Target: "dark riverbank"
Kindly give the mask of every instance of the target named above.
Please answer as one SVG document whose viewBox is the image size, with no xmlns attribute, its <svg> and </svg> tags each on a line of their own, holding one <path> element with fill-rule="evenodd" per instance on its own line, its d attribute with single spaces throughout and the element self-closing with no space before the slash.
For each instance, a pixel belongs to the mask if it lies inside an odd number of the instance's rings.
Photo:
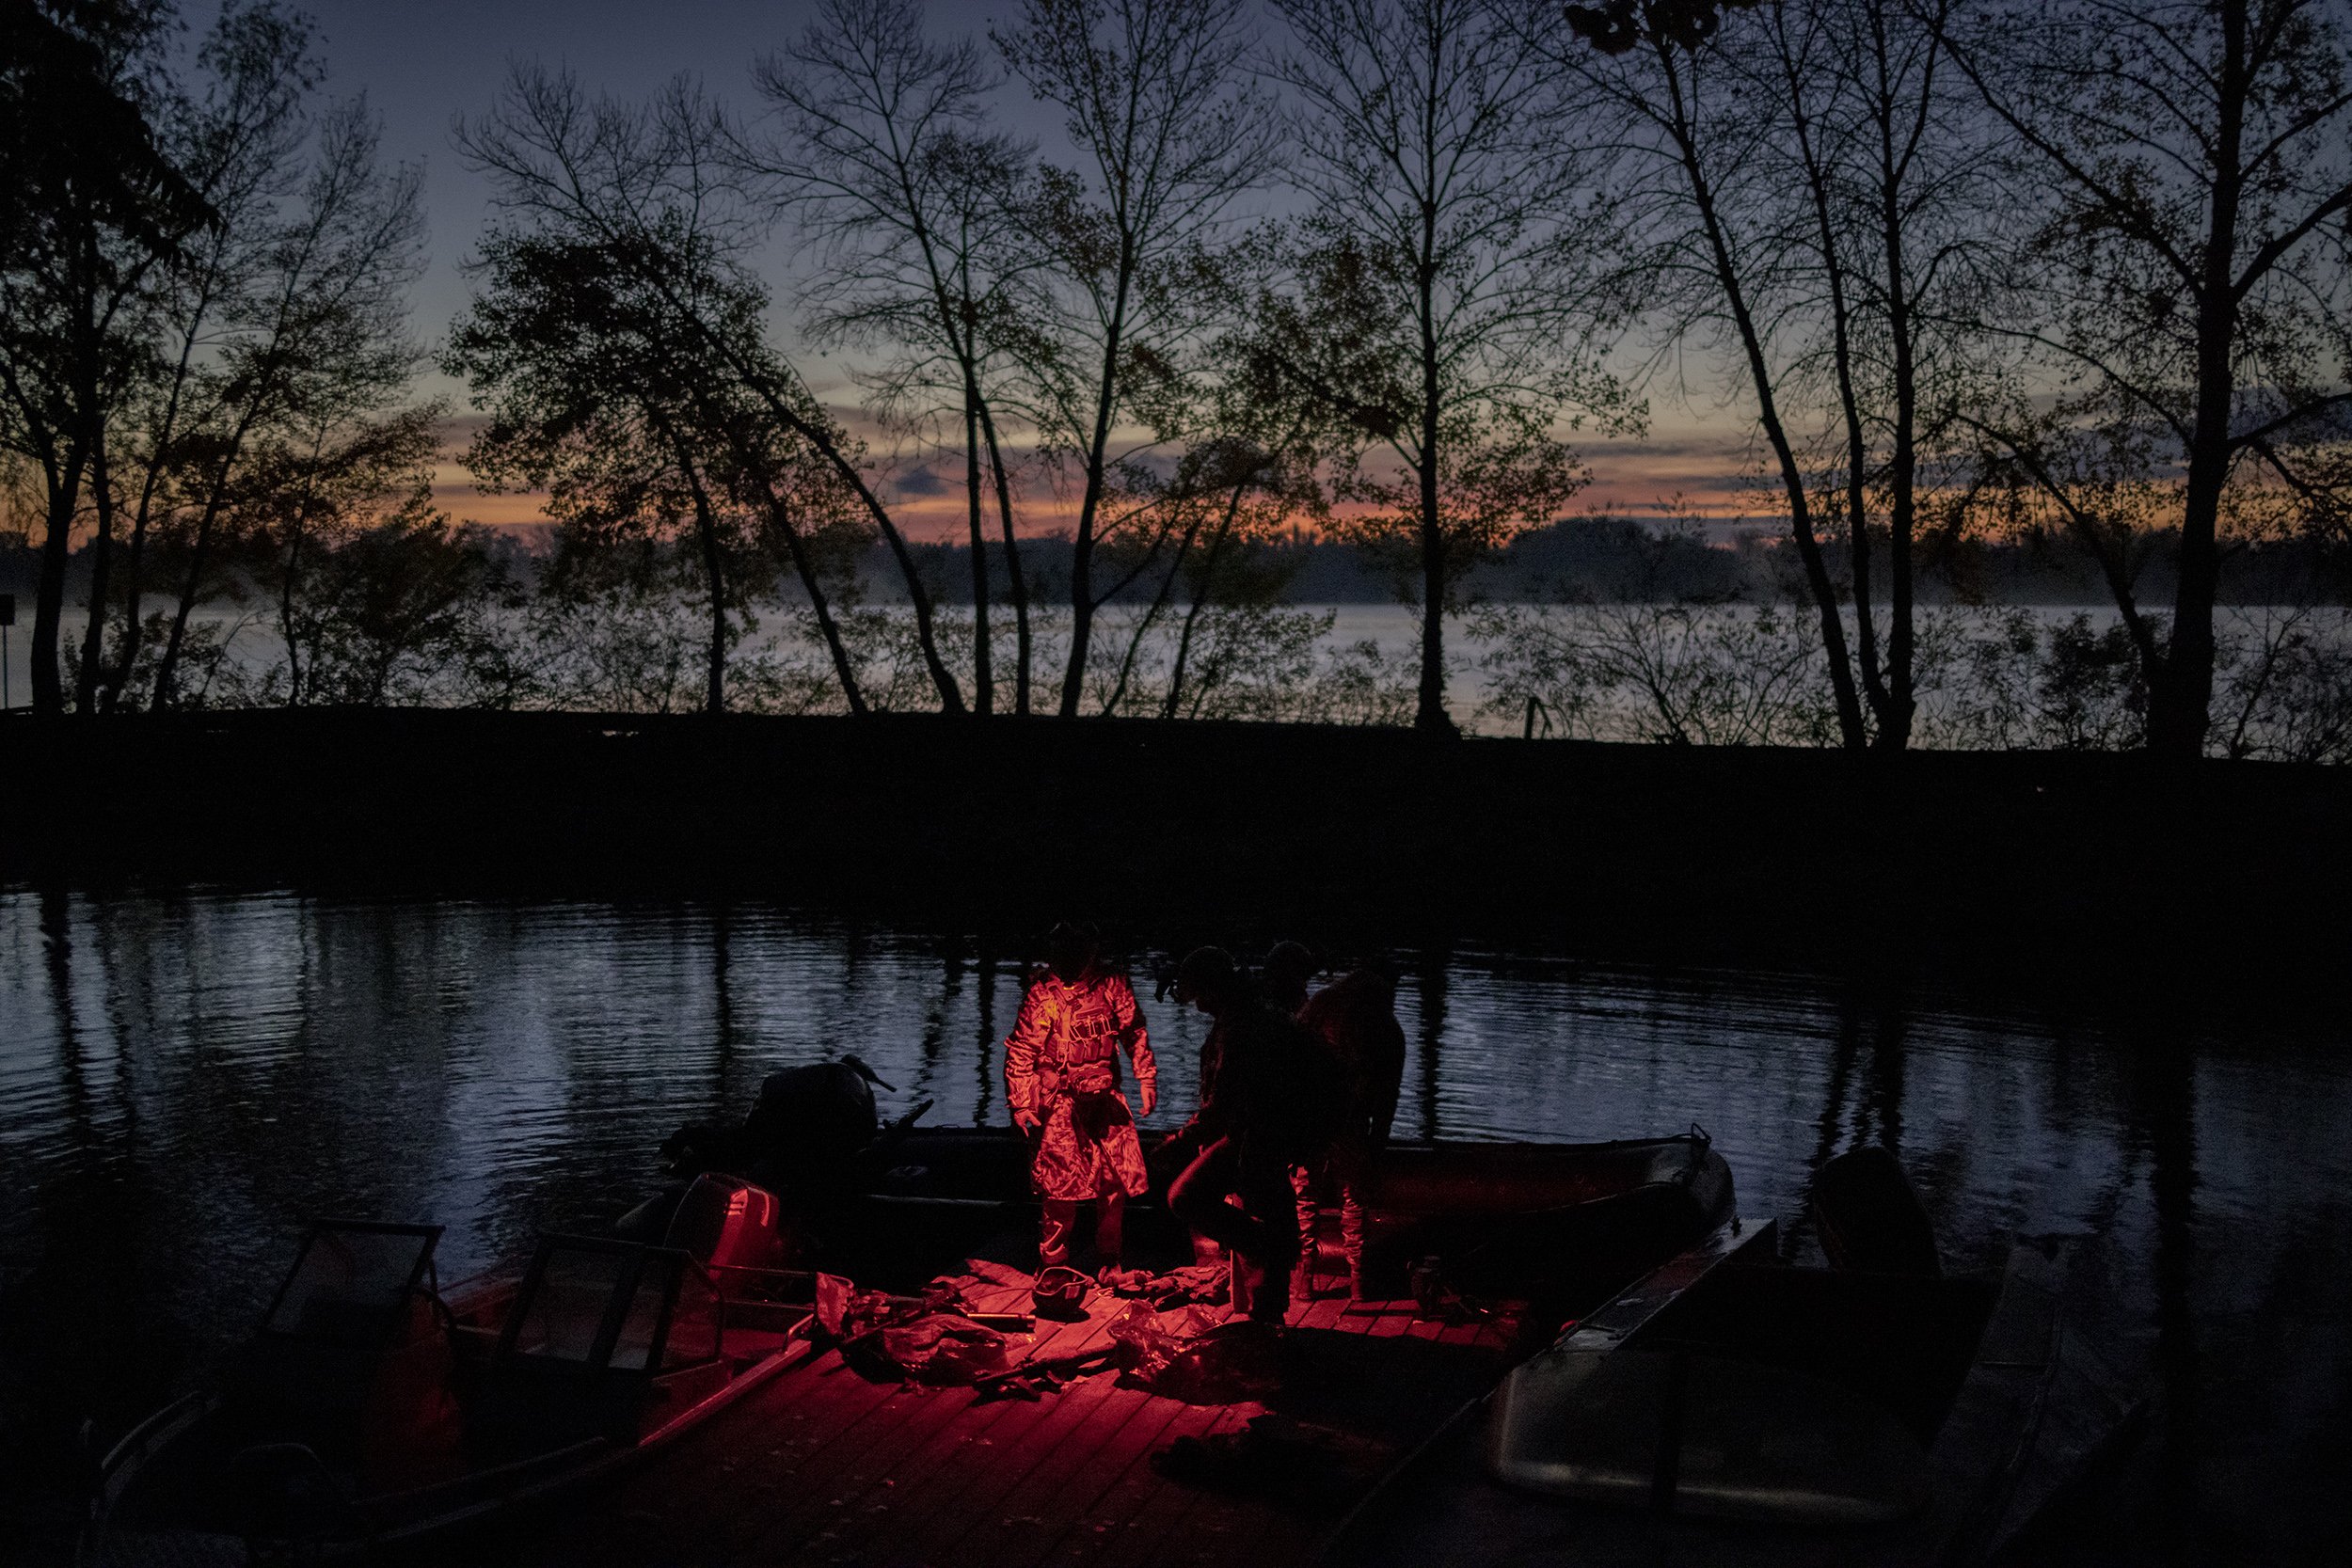
<svg viewBox="0 0 2352 1568">
<path fill-rule="evenodd" d="M 2352 872 L 2352 772 L 2266 765 L 2158 766 L 2139 756 L 2087 753 L 1927 753 L 1878 758 L 1794 750 L 1693 749 L 1485 739 L 1434 744 L 1396 730 L 1160 723 L 306 710 L 89 722 L 0 721 L 0 759 L 13 797 L 0 836 L 0 877 L 83 883 L 197 881 L 451 895 L 748 894 L 806 906 L 1023 931 L 1073 906 L 1241 939 L 1303 929 L 1337 944 L 1497 941 L 1669 962 L 1760 964 L 1909 978 L 2172 993 L 2181 987 L 2314 1000 L 2334 986 Z"/>
</svg>

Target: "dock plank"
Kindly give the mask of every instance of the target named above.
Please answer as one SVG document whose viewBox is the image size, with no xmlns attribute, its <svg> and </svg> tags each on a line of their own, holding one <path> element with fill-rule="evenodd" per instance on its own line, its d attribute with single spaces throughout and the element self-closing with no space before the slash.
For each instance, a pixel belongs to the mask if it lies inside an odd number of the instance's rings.
<svg viewBox="0 0 2352 1568">
<path fill-rule="evenodd" d="M 1216 1560 L 1196 1544 L 1185 1529 L 1185 1520 L 1207 1494 L 1166 1478 L 1149 1465 L 1148 1455 L 1132 1490 L 1128 1526 L 1097 1560 L 1104 1568 L 1157 1568 Z M 1163 1445 L 1187 1435 L 1206 1439 L 1221 1432 L 1238 1430 L 1263 1408 L 1254 1403 L 1232 1406 L 1185 1406 L 1165 1433 Z"/>
<path fill-rule="evenodd" d="M 1295 1307 L 1288 1320 L 1292 1327 L 1303 1330 L 1327 1330 L 1338 1328 L 1346 1302 L 1344 1295 L 1318 1298 L 1308 1303 L 1302 1307 Z"/>
<path fill-rule="evenodd" d="M 1117 1429 L 1096 1445 L 1082 1469 L 1073 1477 L 1073 1520 L 1060 1533 L 1046 1541 L 1031 1562 L 1074 1563 L 1090 1561 L 1103 1553 L 1126 1522 L 1113 1500 L 1137 1466 L 1148 1467 L 1151 1454 L 1159 1447 L 1185 1408 L 1180 1402 L 1126 1389 Z"/>
<path fill-rule="evenodd" d="M 1017 1528 L 1009 1522 L 993 1541 L 984 1527 L 954 1555 L 959 1562 L 996 1564 L 998 1568 L 1035 1562 L 1077 1524 L 1106 1484 L 1099 1466 L 1104 1452 L 1129 1425 L 1149 1426 L 1153 1397 L 1139 1390 L 1117 1387 L 1112 1376 L 1090 1380 L 1095 1386 L 1072 1390 L 1061 1396 L 1062 1405 L 1030 1440 L 1043 1450 L 1025 1477 L 1007 1491 L 991 1513 L 1009 1521 L 1023 1521 Z"/>
<path fill-rule="evenodd" d="M 1145 1505 L 1168 1483 L 1151 1465 L 1151 1454 L 1200 1421 L 1196 1410 L 1179 1404 L 1162 1417 L 1137 1425 L 1151 1429 L 1151 1440 L 1135 1447 L 1128 1463 L 1112 1483 L 1099 1494 L 1089 1515 L 1057 1544 L 1052 1560 L 1057 1565 L 1110 1563 L 1123 1551 L 1133 1553 L 1133 1544 L 1153 1528 Z"/>
<path fill-rule="evenodd" d="M 977 1467 L 993 1466 L 996 1445 L 1009 1419 L 1027 1406 L 1016 1401 L 977 1402 L 968 1390 L 939 1390 L 922 1433 L 911 1433 L 889 1470 L 872 1478 L 862 1491 L 849 1499 L 854 1517 L 865 1521 L 881 1502 L 889 1506 L 860 1533 L 870 1544 L 890 1545 L 910 1535 L 939 1510 L 953 1506 Z M 915 1560 L 886 1554 L 876 1560 Z"/>
<path fill-rule="evenodd" d="M 979 1403 L 971 1389 L 944 1388 L 924 1390 L 913 1402 L 910 1416 L 893 1432 L 888 1461 L 845 1490 L 845 1506 L 862 1512 L 882 1501 L 897 1501 L 901 1487 L 913 1497 L 924 1480 L 939 1466 L 941 1454 L 985 1419 L 986 1413 L 999 1406 Z"/>
<path fill-rule="evenodd" d="M 818 1366 L 818 1390 L 800 1407 L 786 1407 L 775 1430 L 787 1434 L 781 1444 L 761 1444 L 762 1425 L 739 1423 L 736 1465 L 721 1460 L 720 1475 L 735 1477 L 735 1506 L 719 1508 L 714 1525 L 704 1528 L 712 1560 L 731 1560 L 752 1547 L 778 1517 L 806 1507 L 813 1497 L 830 1494 L 840 1475 L 902 1420 L 909 1402 L 901 1385 L 866 1380 L 831 1352 Z M 665 1532 L 665 1549 L 682 1545 Z M 660 1478 L 648 1475 L 644 1481 L 658 1487 Z"/>
<path fill-rule="evenodd" d="M 978 1517 L 1002 1501 L 1001 1493 L 1028 1475 L 1043 1456 L 1027 1451 L 1038 1444 L 1050 1450 L 1072 1422 L 1111 1393 L 1112 1375 L 1099 1372 L 1035 1403 L 1009 1401 L 981 1406 L 962 1422 L 948 1423 L 906 1460 L 906 1468 L 921 1478 L 919 1499 L 902 1494 L 889 1522 L 888 1538 L 866 1542 L 887 1560 L 923 1561 L 950 1545 L 957 1527 L 949 1513 Z M 1067 1341 L 1081 1351 L 1108 1343 L 1108 1321 L 1126 1306 L 1116 1298 L 1098 1298 L 1081 1333 Z M 1038 1354 L 1072 1354 L 1059 1339 Z"/>
<path fill-rule="evenodd" d="M 866 1497 L 873 1483 L 884 1479 L 895 1462 L 903 1433 L 926 1412 L 943 1405 L 968 1404 L 973 1397 L 969 1389 L 938 1389 L 901 1386 L 893 1387 L 888 1398 L 856 1425 L 818 1449 L 791 1475 L 791 1492 L 781 1507 L 764 1511 L 737 1544 L 737 1554 L 751 1553 L 767 1560 L 779 1544 L 799 1544 L 876 1505 Z"/>
<path fill-rule="evenodd" d="M 1409 1318 L 1413 1308 L 1411 1302 L 1370 1300 L 1346 1304 L 1335 1326 L 1342 1332 L 1367 1335 L 1374 1335 L 1381 1324 L 1401 1317 Z"/>
<path fill-rule="evenodd" d="M 469 1543 L 471 1560 L 489 1563 L 632 1564 L 656 1552 L 685 1561 L 723 1563 L 733 1559 L 759 1520 L 798 1494 L 800 1473 L 812 1458 L 878 1408 L 892 1390 L 866 1384 L 829 1354 L 789 1370 L 721 1419 L 691 1434 L 652 1465 L 625 1473 L 598 1496 L 595 1509 L 540 1513 Z"/>
<path fill-rule="evenodd" d="M 1072 1390 L 1062 1395 L 1015 1406 L 991 1426 L 989 1434 L 956 1450 L 924 1488 L 920 1506 L 894 1512 L 883 1531 L 871 1539 L 869 1556 L 891 1562 L 963 1562 L 959 1544 L 984 1530 L 992 1534 L 1002 1528 L 1004 1500 L 1040 1465 L 1052 1443 L 1041 1435 Z"/>
<path fill-rule="evenodd" d="M 1378 1472 L 1497 1373 L 1516 1325 L 1508 1321 L 1415 1321 L 1409 1302 L 1352 1304 L 1338 1292 L 1293 1304 L 1291 1383 L 1265 1402 L 1190 1406 L 1097 1372 L 1034 1401 L 980 1398 L 969 1387 L 934 1388 L 867 1381 L 831 1352 L 789 1371 L 724 1418 L 564 1519 L 465 1559 L 482 1567 L 608 1568 L 652 1560 L 714 1568 L 845 1563 L 895 1568 L 1232 1568 L 1302 1560 Z M 1214 1485 L 1173 1480 L 1152 1459 L 1182 1436 L 1215 1442 L 1271 1411 L 1302 1423 L 1343 1459 L 1336 1480 L 1289 1495 L 1251 1487 L 1247 1466 Z M 1024 1350 L 1040 1360 L 1107 1344 L 1109 1321 L 1128 1304 L 1104 1295 L 1081 1323 L 1042 1323 Z M 1018 1310 L 1017 1291 L 966 1291 L 975 1310 Z"/>
</svg>

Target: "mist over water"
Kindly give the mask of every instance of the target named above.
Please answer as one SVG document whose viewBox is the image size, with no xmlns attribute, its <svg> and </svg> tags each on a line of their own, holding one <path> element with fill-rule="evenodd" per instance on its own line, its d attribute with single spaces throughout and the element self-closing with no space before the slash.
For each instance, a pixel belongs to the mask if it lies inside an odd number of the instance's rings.
<svg viewBox="0 0 2352 1568">
<path fill-rule="evenodd" d="M 538 1229 L 601 1224 L 658 1180 L 657 1145 L 680 1121 L 741 1111 L 767 1071 L 854 1050 L 894 1085 L 885 1114 L 933 1099 L 932 1123 L 1003 1123 L 1000 1043 L 1018 1005 L 1022 944 L 839 924 L 760 905 L 342 902 L 290 895 L 0 893 L 0 1395 L 8 1445 L 54 1442 L 86 1413 L 114 1430 L 197 1373 L 254 1322 L 312 1214 L 438 1221 L 444 1280 L 526 1250 Z M 1992 1266 L 2012 1233 L 2084 1232 L 2105 1350 L 2161 1390 L 2168 1417 L 2139 1461 L 2134 1535 L 2315 1561 L 2352 1541 L 2352 1507 L 2339 1484 L 2352 1449 L 2352 1069 L 2335 1039 L 2229 1019 L 2013 1012 L 1792 977 L 1596 969 L 1557 954 L 1408 953 L 1399 1006 L 1410 1046 L 1399 1135 L 1583 1140 L 1707 1128 L 1730 1161 L 1748 1219 L 1780 1218 L 1799 1248 L 1810 1169 L 1857 1142 L 1891 1144 L 1917 1179 L 1952 1267 Z M 1154 1126 L 1174 1127 L 1195 1103 L 1201 1018 L 1149 1000 L 1150 931 L 1127 931 L 1164 1085 Z"/>
</svg>

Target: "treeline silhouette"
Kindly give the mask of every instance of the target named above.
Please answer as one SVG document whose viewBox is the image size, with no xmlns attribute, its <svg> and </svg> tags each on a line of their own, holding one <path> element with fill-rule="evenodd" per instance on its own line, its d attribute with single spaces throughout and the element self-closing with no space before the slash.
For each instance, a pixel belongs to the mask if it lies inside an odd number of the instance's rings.
<svg viewBox="0 0 2352 1568">
<path fill-rule="evenodd" d="M 1463 598 L 1478 604 L 1725 603 L 1777 604 L 1789 598 L 1791 565 L 1772 526 L 1742 522 L 1709 530 L 1597 515 L 1563 519 L 1516 534 L 1468 574 Z M 1918 602 L 1942 605 L 2093 607 L 2106 599 L 2099 570 L 2060 534 L 2034 531 L 1966 542 L 1914 579 Z M 2331 540 L 2304 535 L 2249 542 L 2220 562 L 2216 603 L 2249 608 L 2342 603 L 2352 595 L 2346 559 Z M 1279 602 L 1292 605 L 1392 605 L 1398 602 L 1394 577 L 1352 542 L 1300 533 L 1261 546 Z M 936 604 L 973 604 L 972 550 L 961 544 L 909 541 L 909 551 Z M 1065 534 L 1024 537 L 1021 558 L 1032 597 L 1061 594 L 1070 580 L 1072 543 Z M 484 534 L 482 547 L 533 589 L 554 560 L 528 525 Z M 854 562 L 862 597 L 874 603 L 904 603 L 904 580 L 890 551 L 874 543 Z M 0 537 L 0 589 L 29 601 L 40 578 L 38 551 Z M 69 555 L 66 580 L 69 599 L 87 596 L 95 552 L 86 542 Z M 2173 591 L 2170 563 L 2153 550 L 2139 585 L 2154 596 Z M 984 552 L 992 601 L 1010 593 L 1000 552 Z M 1106 597 L 1105 604 L 1149 606 L 1153 585 L 1137 581 Z M 1844 546 L 1833 541 L 1823 554 L 1840 576 L 1851 571 Z M 1889 584 L 1882 563 L 1874 563 L 1882 594 Z"/>
<path fill-rule="evenodd" d="M 1474 615 L 1489 691 L 1538 732 L 1823 743 L 2125 745 L 2169 754 L 2337 756 L 2352 683 L 2335 563 L 2352 498 L 2346 0 L 1991 4 L 1989 0 L 1022 0 L 981 39 L 943 32 L 914 0 L 820 0 L 730 103 L 690 79 L 633 103 L 527 61 L 454 135 L 498 203 L 470 254 L 472 301 L 429 355 L 405 304 L 423 254 L 418 171 L 386 164 L 365 106 L 327 99 L 316 30 L 280 0 L 227 4 L 188 50 L 173 6 L 154 0 L 0 0 L 0 442 L 30 564 L 24 668 L 37 711 L 90 715 L 203 705 L 439 703 L 1342 719 L 1450 733 L 1448 623 Z M 1775 540 L 1708 538 L 1668 499 L 1660 522 L 1560 521 L 1594 473 L 1580 437 L 1638 436 L 1654 402 L 1692 396 L 1748 418 Z M 547 551 L 451 519 L 427 483 L 450 408 L 414 391 L 436 363 L 484 417 L 466 460 L 482 484 L 547 494 Z M 803 346 L 845 355 L 889 461 L 813 395 L 776 323 L 783 303 Z M 1387 596 L 1419 610 L 1410 667 L 1304 607 Z M 910 541 L 902 502 L 934 499 L 945 474 L 963 504 L 959 544 Z M 2098 617 L 1953 616 L 1945 607 L 2089 599 Z M 1050 148 L 1009 132 L 998 110 L 1024 93 L 1059 120 Z M 763 265 L 781 237 L 807 259 L 784 301 Z M 1995 694 L 1954 721 L 1955 672 Z M 2082 718 L 2084 671 L 2112 713 Z"/>
</svg>

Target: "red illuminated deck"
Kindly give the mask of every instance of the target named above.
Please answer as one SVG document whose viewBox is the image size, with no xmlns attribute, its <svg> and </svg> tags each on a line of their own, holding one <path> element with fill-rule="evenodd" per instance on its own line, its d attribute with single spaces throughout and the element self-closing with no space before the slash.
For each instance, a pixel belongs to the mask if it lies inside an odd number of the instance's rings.
<svg viewBox="0 0 2352 1568">
<path fill-rule="evenodd" d="M 579 1564 L 859 1564 L 888 1568 L 920 1565 L 1188 1565 L 1302 1561 L 1378 1474 L 1502 1373 L 1511 1323 L 1416 1322 L 1409 1301 L 1358 1305 L 1328 1297 L 1294 1307 L 1290 1322 L 1303 1369 L 1269 1402 L 1200 1407 L 1118 1386 L 1114 1372 L 1094 1373 L 1034 1402 L 868 1381 L 830 1352 L 792 1370 L 657 1461 L 593 1495 L 564 1500 L 534 1519 L 452 1548 L 469 1561 Z M 1248 1492 L 1176 1481 L 1159 1473 L 1150 1457 L 1178 1438 L 1237 1432 L 1269 1410 L 1300 1422 L 1321 1459 L 1311 1481 Z M 1087 1322 L 1039 1324 L 1030 1359 L 1073 1355 L 1108 1342 L 1104 1323 L 1123 1302 L 1098 1297 Z M 1025 1291 L 967 1291 L 977 1310 L 1025 1310 Z"/>
</svg>

